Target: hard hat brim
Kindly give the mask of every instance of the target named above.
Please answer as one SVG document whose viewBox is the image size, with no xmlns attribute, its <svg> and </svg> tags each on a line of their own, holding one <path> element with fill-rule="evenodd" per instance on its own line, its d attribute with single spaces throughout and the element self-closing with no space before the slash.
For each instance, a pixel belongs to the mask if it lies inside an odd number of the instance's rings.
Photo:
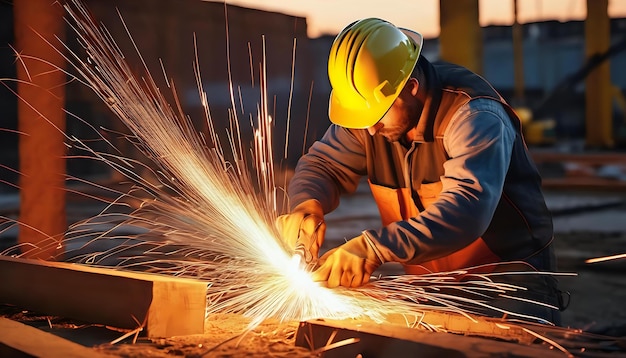
<svg viewBox="0 0 626 358">
<path fill-rule="evenodd" d="M 387 113 L 402 90 L 410 77 L 410 73 L 401 83 L 394 94 L 386 97 L 374 107 L 361 109 L 354 108 L 350 108 L 343 106 L 333 91 L 331 91 L 329 102 L 329 117 L 332 123 L 346 128 L 359 129 L 365 129 L 371 127 L 381 120 L 383 116 Z M 417 47 L 417 55 L 415 61 L 412 65 L 411 72 L 416 64 L 419 58 L 423 44 L 423 36 L 416 32 L 407 29 L 399 28 Z"/>
</svg>

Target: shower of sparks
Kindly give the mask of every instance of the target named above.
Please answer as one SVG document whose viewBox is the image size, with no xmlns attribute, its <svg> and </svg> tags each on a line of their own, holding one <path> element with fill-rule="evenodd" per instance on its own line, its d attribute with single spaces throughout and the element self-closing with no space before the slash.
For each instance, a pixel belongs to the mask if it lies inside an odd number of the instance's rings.
<svg viewBox="0 0 626 358">
<path fill-rule="evenodd" d="M 416 276 L 381 277 L 358 289 L 329 289 L 311 280 L 309 271 L 292 260 L 292 253 L 282 242 L 274 225 L 277 211 L 272 152 L 272 119 L 268 114 L 265 87 L 266 77 L 264 64 L 260 68 L 260 104 L 257 108 L 253 148 L 249 154 L 242 144 L 232 80 L 230 91 L 232 106 L 230 128 L 226 133 L 229 151 L 225 154 L 211 116 L 207 94 L 203 91 L 197 52 L 193 68 L 209 132 L 207 138 L 198 134 L 178 102 L 173 107 L 165 100 L 144 62 L 144 77 L 137 77 L 125 62 L 123 54 L 104 27 L 96 25 L 85 7 L 75 0 L 66 8 L 69 23 L 88 56 L 86 62 L 61 42 L 61 47 L 49 44 L 61 53 L 69 53 L 66 58 L 76 72 L 75 79 L 92 89 L 133 134 L 129 139 L 151 161 L 150 165 L 115 154 L 96 151 L 76 137 L 66 137 L 71 145 L 108 164 L 132 182 L 134 187 L 127 193 L 101 187 L 119 196 L 98 215 L 72 225 L 65 235 L 63 260 L 118 269 L 147 271 L 170 276 L 195 278 L 207 282 L 207 312 L 239 313 L 249 318 L 253 327 L 270 317 L 284 321 L 323 318 L 341 319 L 361 317 L 383 322 L 391 315 L 402 315 L 419 324 L 425 309 L 459 313 L 471 319 L 471 314 L 493 309 L 511 317 L 532 318 L 490 307 L 485 302 L 494 297 L 515 298 L 515 293 L 525 288 L 492 281 L 491 275 L 472 275 L 465 271 Z M 162 65 L 162 72 L 176 99 L 175 87 Z M 132 38 L 120 14 L 127 35 Z"/>
</svg>

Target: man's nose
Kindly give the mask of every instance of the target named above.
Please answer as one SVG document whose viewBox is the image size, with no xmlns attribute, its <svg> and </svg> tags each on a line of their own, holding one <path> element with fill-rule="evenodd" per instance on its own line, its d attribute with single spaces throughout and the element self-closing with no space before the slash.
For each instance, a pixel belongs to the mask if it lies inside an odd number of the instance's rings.
<svg viewBox="0 0 626 358">
<path fill-rule="evenodd" d="M 372 126 L 367 128 L 369 134 L 372 136 L 381 128 L 382 128 L 383 125 L 380 121 L 378 122 Z"/>
</svg>

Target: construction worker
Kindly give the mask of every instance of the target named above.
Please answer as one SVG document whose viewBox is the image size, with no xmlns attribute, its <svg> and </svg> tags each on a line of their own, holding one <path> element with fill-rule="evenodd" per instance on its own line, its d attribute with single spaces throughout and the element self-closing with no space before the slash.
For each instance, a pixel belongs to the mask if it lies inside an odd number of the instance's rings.
<svg viewBox="0 0 626 358">
<path fill-rule="evenodd" d="M 387 262 L 400 262 L 408 274 L 448 271 L 473 267 L 485 271 L 497 269 L 495 263 L 510 262 L 516 271 L 555 271 L 552 218 L 543 198 L 540 176 L 528 153 L 520 131 L 520 122 L 511 108 L 492 86 L 481 77 L 460 66 L 444 63 L 432 63 L 420 55 L 423 41 L 420 33 L 398 28 L 385 20 L 369 18 L 354 22 L 343 29 L 335 39 L 330 51 L 328 69 L 332 89 L 329 104 L 330 127 L 299 161 L 288 187 L 291 213 L 278 217 L 277 224 L 283 237 L 293 249 L 303 249 L 306 260 L 317 259 L 325 234 L 324 215 L 338 207 L 341 194 L 354 193 L 362 177 L 366 176 L 380 212 L 383 227 L 367 230 L 338 247 L 330 250 L 321 257 L 313 276 L 316 281 L 326 281 L 329 287 L 341 286 L 354 287 L 364 285 L 380 265 Z M 558 307 L 558 293 L 556 281 L 552 275 L 537 275 L 527 282 L 531 298 Z M 557 310 L 538 305 L 514 308 L 558 324 L 559 315 Z"/>
</svg>

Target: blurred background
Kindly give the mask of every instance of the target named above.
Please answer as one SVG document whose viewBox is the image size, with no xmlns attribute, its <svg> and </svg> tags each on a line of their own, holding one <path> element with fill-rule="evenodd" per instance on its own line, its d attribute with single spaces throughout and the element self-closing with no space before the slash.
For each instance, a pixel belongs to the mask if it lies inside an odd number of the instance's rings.
<svg viewBox="0 0 626 358">
<path fill-rule="evenodd" d="M 390 2 L 384 6 L 375 1 L 310 2 L 300 1 L 281 2 L 233 0 L 226 3 L 196 0 L 88 0 L 84 2 L 97 20 L 105 26 L 126 56 L 125 60 L 141 75 L 145 72 L 120 18 L 125 22 L 152 76 L 164 89 L 163 68 L 176 85 L 178 96 L 184 109 L 202 130 L 204 120 L 193 71 L 195 34 L 204 89 L 207 93 L 213 120 L 227 124 L 230 105 L 229 70 L 233 86 L 240 94 L 243 117 L 256 113 L 259 83 L 258 72 L 264 56 L 267 67 L 267 90 L 275 120 L 278 157 L 283 157 L 284 135 L 289 117 L 289 145 L 285 167 L 293 166 L 306 147 L 321 135 L 329 124 L 326 113 L 330 87 L 326 73 L 327 54 L 336 33 L 352 21 L 365 16 L 377 16 L 421 32 L 426 36 L 423 53 L 430 61 L 445 60 L 463 65 L 484 76 L 516 108 L 523 119 L 528 146 L 553 149 L 566 153 L 584 150 L 620 150 L 626 148 L 626 70 L 626 1 L 620 0 L 520 0 L 500 1 L 486 0 Z M 56 21 L 67 34 L 46 34 L 61 36 L 73 51 L 81 51 L 74 34 L 62 22 L 63 11 L 15 11 L 15 6 L 43 7 L 47 2 L 38 0 L 12 1 L 2 0 L 0 6 L 0 78 L 16 78 L 15 33 L 27 35 L 32 22 Z M 71 83 L 65 87 L 64 108 L 94 125 L 122 130 L 103 103 L 84 86 Z M 14 81 L 0 87 L 1 128 L 18 129 L 18 99 L 11 91 L 18 87 Z M 0 164 L 17 169 L 17 133 L 6 131 L 0 132 Z M 68 161 L 67 171 L 81 175 L 90 175 L 104 169 L 96 163 Z M 93 137 L 94 132 L 68 119 L 67 131 L 79 138 Z M 541 157 L 538 162 L 563 162 L 563 157 Z M 572 169 L 595 170 L 584 163 L 572 163 Z M 614 168 L 605 175 L 626 176 Z M 2 171 L 3 178 L 15 177 L 15 173 Z M 599 160 L 612 162 L 614 158 L 603 157 Z"/>
<path fill-rule="evenodd" d="M 320 137 L 329 123 L 326 113 L 330 87 L 326 72 L 327 55 L 335 34 L 348 23 L 363 16 L 378 16 L 425 34 L 424 55 L 430 60 L 446 60 L 466 66 L 484 76 L 516 108 L 523 119 L 527 143 L 543 152 L 547 148 L 566 153 L 584 150 L 618 151 L 626 148 L 626 71 L 626 1 L 559 0 L 553 1 L 530 0 L 491 1 L 485 0 L 397 2 L 382 6 L 373 2 L 304 2 L 245 1 L 215 2 L 196 0 L 144 0 L 120 1 L 86 0 L 86 4 L 97 20 L 107 28 L 126 56 L 125 60 L 142 76 L 145 72 L 120 18 L 124 20 L 149 70 L 166 95 L 170 94 L 164 80 L 163 69 L 174 84 L 182 106 L 201 130 L 205 124 L 193 71 L 195 34 L 203 88 L 207 93 L 213 119 L 226 127 L 231 106 L 229 81 L 240 91 L 244 118 L 255 113 L 258 101 L 259 67 L 264 55 L 267 66 L 267 86 L 277 133 L 284 133 L 290 121 L 288 154 L 283 156 L 284 136 L 276 135 L 277 157 L 286 157 L 283 166 L 291 167 L 310 143 Z M 0 78 L 18 78 L 15 51 L 16 33 L 28 34 L 36 15 L 14 16 L 16 8 L 24 3 L 61 8 L 44 1 L 0 1 Z M 104 104 L 84 86 L 72 83 L 64 86 L 64 108 L 94 125 L 122 131 Z M 18 129 L 18 103 L 15 82 L 7 82 L 0 88 L 1 128 Z M 17 132 L 0 131 L 0 164 L 10 168 L 18 168 Z M 575 170 L 579 173 L 596 174 L 597 166 L 577 160 L 566 166 L 563 157 L 543 157 L 537 161 L 552 171 Z M 81 51 L 74 34 L 63 24 L 62 11 L 42 11 L 42 20 L 53 18 L 67 34 L 50 33 L 45 36 L 61 36 L 73 51 Z M 80 175 L 93 175 L 108 169 L 94 161 L 68 160 L 68 173 Z M 92 130 L 66 117 L 68 133 L 84 139 L 95 136 Z M 599 174 L 625 179 L 626 174 L 615 166 Z M 0 168 L 3 178 L 14 183 L 17 173 Z M 615 164 L 616 157 L 604 156 L 597 165 Z M 125 153 L 129 144 L 117 142 Z"/>
<path fill-rule="evenodd" d="M 584 263 L 585 258 L 626 252 L 626 0 L 540 0 L 316 1 L 231 0 L 226 2 L 193 0 L 83 0 L 97 22 L 105 26 L 125 56 L 124 60 L 142 77 L 150 73 L 168 98 L 173 96 L 164 79 L 165 75 L 175 83 L 177 96 L 184 111 L 202 133 L 207 130 L 193 69 L 196 54 L 213 121 L 217 129 L 228 128 L 233 109 L 229 84 L 236 90 L 236 111 L 241 120 L 244 145 L 251 141 L 251 131 L 245 128 L 256 115 L 259 98 L 259 71 L 266 64 L 268 100 L 275 127 L 274 155 L 281 171 L 288 172 L 308 146 L 322 135 L 330 123 L 327 116 L 329 87 L 326 69 L 328 51 L 338 30 L 358 18 L 377 16 L 425 34 L 423 55 L 432 61 L 443 60 L 463 65 L 485 77 L 516 109 L 523 120 L 524 136 L 543 176 L 548 204 L 553 212 L 563 271 L 579 271 L 579 281 L 564 281 L 569 291 L 576 292 L 564 323 L 585 328 L 598 316 L 603 332 L 626 327 L 626 315 L 621 308 L 626 297 L 623 260 L 591 266 Z M 23 143 L 31 131 L 45 131 L 40 121 L 30 127 L 26 124 L 43 113 L 68 134 L 86 141 L 95 150 L 108 150 L 99 135 L 107 137 L 127 158 L 139 157 L 131 143 L 115 133 L 127 133 L 103 102 L 86 87 L 62 73 L 53 87 L 55 101 L 51 104 L 44 99 L 51 94 L 29 94 L 12 79 L 32 80 L 22 64 L 29 62 L 15 53 L 48 59 L 70 73 L 75 73 L 43 39 L 60 38 L 73 52 L 82 53 L 81 45 L 65 22 L 60 4 L 42 0 L 0 0 L 0 99 L 0 215 L 28 222 L 27 212 L 32 214 L 31 226 L 41 228 L 39 234 L 58 235 L 66 225 L 101 210 L 71 191 L 91 190 L 61 178 L 57 187 L 75 186 L 61 198 L 45 200 L 46 185 L 29 183 L 25 178 L 56 177 L 59 173 L 109 185 L 121 179 L 100 161 L 76 157 L 84 154 L 62 145 L 53 150 Z M 379 225 L 377 214 L 364 186 L 329 218 L 329 246 L 365 228 Z M 18 235 L 16 227 L 0 231 L 0 250 L 15 244 Z M 39 142 L 62 142 L 64 138 L 42 132 Z M 56 226 L 38 221 L 43 217 L 55 217 L 63 223 Z M 42 112 L 35 113 L 18 98 L 18 94 Z M 55 166 L 41 165 L 63 157 L 68 158 Z M 28 189 L 37 200 L 24 200 Z"/>
</svg>

